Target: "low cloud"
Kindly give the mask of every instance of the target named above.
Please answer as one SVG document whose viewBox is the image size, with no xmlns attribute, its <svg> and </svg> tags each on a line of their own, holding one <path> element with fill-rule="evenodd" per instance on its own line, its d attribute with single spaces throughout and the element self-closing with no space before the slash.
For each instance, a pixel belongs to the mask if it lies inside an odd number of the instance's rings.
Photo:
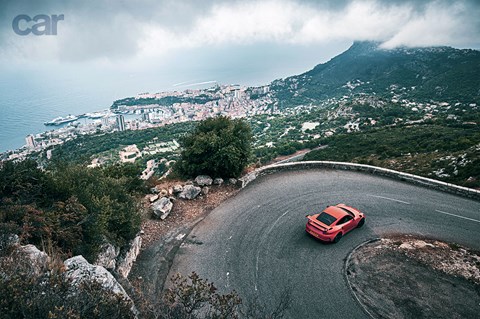
<svg viewBox="0 0 480 319">
<path fill-rule="evenodd" d="M 383 42 L 383 47 L 390 48 L 401 46 L 430 46 L 445 45 L 465 47 L 480 47 L 480 4 L 476 1 L 394 1 L 390 2 L 369 0 L 337 1 L 303 1 L 299 0 L 263 1 L 157 1 L 150 0 L 134 1 L 66 1 L 57 7 L 51 1 L 44 8 L 50 12 L 42 12 L 37 0 L 35 10 L 29 10 L 25 0 L 2 5 L 4 12 L 0 18 L 10 23 L 16 14 L 65 13 L 65 20 L 59 24 L 58 37 L 19 36 L 13 33 L 10 26 L 6 26 L 0 36 L 1 49 L 0 54 L 5 60 L 16 58 L 65 60 L 72 61 L 98 59 L 113 60 L 123 60 L 127 58 L 158 57 L 177 50 L 216 46 L 241 45 L 250 45 L 258 43 L 278 43 L 307 45 L 337 41 L 373 40 Z M 16 8 L 18 2 L 23 5 Z"/>
</svg>

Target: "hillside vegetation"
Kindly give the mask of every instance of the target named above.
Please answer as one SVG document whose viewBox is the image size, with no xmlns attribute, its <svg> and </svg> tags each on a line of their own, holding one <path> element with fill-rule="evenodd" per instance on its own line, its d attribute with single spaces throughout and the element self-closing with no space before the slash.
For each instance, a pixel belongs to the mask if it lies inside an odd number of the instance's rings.
<svg viewBox="0 0 480 319">
<path fill-rule="evenodd" d="M 91 262 L 95 260 L 99 247 L 106 241 L 124 248 L 136 235 L 140 228 L 140 218 L 134 197 L 135 193 L 142 189 L 142 185 L 137 176 L 137 172 L 128 165 L 91 169 L 77 165 L 61 165 L 52 167 L 47 171 L 39 169 L 35 161 L 28 160 L 18 163 L 6 162 L 0 170 L 0 235 L 17 234 L 20 238 L 22 244 L 32 244 L 44 249 L 53 250 L 63 256 L 82 255 Z"/>
<path fill-rule="evenodd" d="M 318 65 L 310 71 L 281 80 L 274 81 L 271 86 L 279 100 L 283 101 L 282 105 L 286 107 L 313 103 L 330 98 L 339 97 L 350 94 L 374 94 L 382 96 L 389 96 L 393 93 L 398 93 L 420 101 L 440 100 L 449 102 L 480 103 L 480 52 L 476 50 L 460 50 L 449 47 L 407 48 L 398 48 L 391 50 L 386 50 L 379 47 L 379 43 L 364 41 L 366 42 L 355 42 L 348 50 L 325 63 Z M 403 89 L 402 92 L 393 92 L 397 89 Z"/>
<path fill-rule="evenodd" d="M 480 187 L 480 131 L 475 127 L 469 126 L 408 125 L 404 126 L 387 127 L 360 133 L 345 134 L 323 139 L 321 143 L 329 147 L 310 152 L 305 156 L 305 160 L 326 160 L 361 163 L 384 167 L 437 179 L 452 183 L 469 187 Z"/>
</svg>

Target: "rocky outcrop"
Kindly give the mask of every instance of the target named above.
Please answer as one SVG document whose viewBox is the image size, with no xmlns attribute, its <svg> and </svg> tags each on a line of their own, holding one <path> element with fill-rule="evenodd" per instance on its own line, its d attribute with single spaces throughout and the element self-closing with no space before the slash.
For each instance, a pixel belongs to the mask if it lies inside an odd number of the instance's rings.
<svg viewBox="0 0 480 319">
<path fill-rule="evenodd" d="M 182 192 L 179 194 L 179 198 L 184 199 L 193 199 L 197 197 L 200 193 L 201 192 L 201 188 L 196 186 L 190 185 L 185 185 Z"/>
<path fill-rule="evenodd" d="M 104 267 L 90 264 L 83 256 L 79 255 L 65 260 L 64 264 L 66 267 L 66 276 L 71 279 L 73 285 L 77 286 L 86 281 L 95 281 L 101 284 L 104 288 L 122 296 L 127 299 L 130 299 L 124 289 L 117 281 L 110 272 L 107 271 Z"/>
<path fill-rule="evenodd" d="M 213 181 L 211 177 L 206 175 L 200 175 L 195 178 L 195 183 L 200 186 L 208 186 L 212 185 Z"/>
<path fill-rule="evenodd" d="M 164 219 L 169 215 L 173 207 L 173 204 L 168 197 L 162 197 L 152 205 L 152 208 L 154 216 L 163 220 Z"/>
<path fill-rule="evenodd" d="M 109 271 L 104 268 L 105 267 L 90 264 L 83 256 L 79 255 L 68 259 L 63 262 L 66 268 L 66 277 L 71 280 L 73 294 L 77 290 L 73 287 L 78 287 L 81 283 L 97 282 L 105 289 L 114 293 L 131 303 L 131 307 L 130 310 L 135 317 L 138 318 L 138 311 L 129 295 L 126 292 L 122 286 L 113 276 Z"/>
<path fill-rule="evenodd" d="M 114 270 L 116 267 L 116 260 L 119 254 L 120 250 L 111 244 L 109 243 L 104 243 L 100 248 L 98 256 L 96 261 L 95 262 L 96 265 L 101 266 L 109 270 Z"/>
<path fill-rule="evenodd" d="M 127 278 L 134 263 L 137 257 L 140 252 L 142 241 L 142 240 L 141 236 L 136 236 L 138 237 L 134 238 L 130 244 L 130 248 L 125 254 L 118 262 L 117 271 L 118 274 L 124 278 Z"/>
<path fill-rule="evenodd" d="M 15 258 L 17 262 L 21 262 L 28 266 L 29 271 L 36 275 L 40 275 L 42 273 L 47 269 L 48 263 L 50 260 L 49 256 L 44 252 L 39 250 L 36 246 L 30 244 L 23 246 L 18 246 L 15 250 Z"/>
</svg>

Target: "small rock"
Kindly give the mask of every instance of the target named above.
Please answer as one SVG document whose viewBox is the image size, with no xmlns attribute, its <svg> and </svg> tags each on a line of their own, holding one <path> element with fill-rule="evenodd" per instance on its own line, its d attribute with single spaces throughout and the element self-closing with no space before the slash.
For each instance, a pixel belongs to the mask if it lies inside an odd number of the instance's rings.
<svg viewBox="0 0 480 319">
<path fill-rule="evenodd" d="M 162 219 L 162 220 L 166 218 L 170 213 L 173 207 L 173 203 L 166 197 L 162 197 L 161 199 L 156 202 L 152 205 L 153 212 L 156 217 Z"/>
<path fill-rule="evenodd" d="M 193 181 L 189 181 L 191 180 L 187 181 L 186 180 L 185 185 L 193 185 L 194 184 Z"/>
<path fill-rule="evenodd" d="M 233 178 L 229 178 L 229 184 L 234 185 L 238 184 L 237 183 L 237 179 Z"/>
<path fill-rule="evenodd" d="M 213 180 L 212 179 L 210 176 L 204 175 L 200 175 L 195 178 L 195 182 L 200 186 L 207 186 L 212 185 Z"/>
<path fill-rule="evenodd" d="M 204 186 L 201 191 L 201 194 L 206 196 L 207 195 L 209 191 L 209 187 L 205 186 Z"/>
<path fill-rule="evenodd" d="M 159 195 L 157 194 L 154 195 L 150 194 L 151 195 L 147 195 L 150 202 L 151 203 L 152 203 L 158 199 L 159 197 Z"/>
<path fill-rule="evenodd" d="M 182 192 L 183 190 L 183 186 L 178 184 L 174 186 L 173 189 L 173 194 L 177 194 Z"/>
<path fill-rule="evenodd" d="M 398 247 L 401 249 L 408 249 L 410 250 L 415 248 L 411 245 L 412 244 L 407 243 L 403 243 Z"/>
<path fill-rule="evenodd" d="M 166 197 L 168 195 L 168 191 L 165 189 L 161 189 L 159 195 L 161 197 Z"/>
<path fill-rule="evenodd" d="M 213 180 L 213 184 L 216 185 L 217 185 L 221 186 L 224 182 L 225 181 L 221 178 L 216 178 Z"/>
<path fill-rule="evenodd" d="M 185 185 L 182 192 L 179 194 L 179 198 L 186 199 L 193 199 L 197 197 L 200 193 L 202 188 L 191 185 Z"/>
<path fill-rule="evenodd" d="M 418 240 L 414 242 L 413 245 L 414 247 L 419 248 L 424 248 L 427 244 L 427 243 L 421 240 Z"/>
</svg>

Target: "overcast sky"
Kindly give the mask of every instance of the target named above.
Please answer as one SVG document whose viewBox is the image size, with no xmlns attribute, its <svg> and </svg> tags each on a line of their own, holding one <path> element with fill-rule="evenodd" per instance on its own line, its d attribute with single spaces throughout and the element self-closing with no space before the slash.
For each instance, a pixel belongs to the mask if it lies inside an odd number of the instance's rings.
<svg viewBox="0 0 480 319">
<path fill-rule="evenodd" d="M 480 1 L 473 0 L 457 1 L 438 0 L 434 1 L 350 1 L 335 0 L 329 1 L 297 0 L 237 1 L 215 0 L 200 1 L 190 0 L 90 0 L 81 1 L 77 0 L 0 0 L 0 63 L 6 68 L 33 68 L 39 65 L 116 69 L 140 70 L 152 65 L 159 71 L 164 70 L 168 72 L 192 67 L 218 70 L 233 64 L 248 69 L 267 69 L 278 69 L 279 76 L 306 70 L 319 63 L 326 61 L 347 48 L 356 40 L 373 40 L 382 42 L 385 49 L 400 46 L 434 46 L 445 45 L 463 48 L 480 48 Z M 26 14 L 32 17 L 38 14 L 64 14 L 64 21 L 58 22 L 58 36 L 19 36 L 12 31 L 12 21 L 18 14 Z"/>
</svg>

